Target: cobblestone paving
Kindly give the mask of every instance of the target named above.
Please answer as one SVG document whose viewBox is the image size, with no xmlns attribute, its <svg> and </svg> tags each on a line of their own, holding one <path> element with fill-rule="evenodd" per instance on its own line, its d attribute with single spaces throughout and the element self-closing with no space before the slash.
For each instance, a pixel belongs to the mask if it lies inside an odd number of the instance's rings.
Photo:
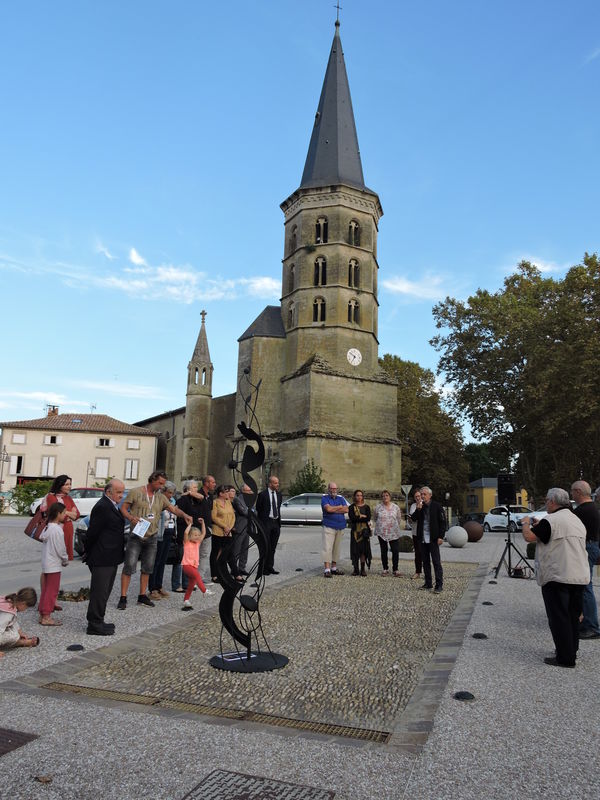
<svg viewBox="0 0 600 800">
<path fill-rule="evenodd" d="M 367 578 L 347 576 L 325 580 L 319 575 L 264 595 L 261 604 L 265 632 L 273 651 L 289 656 L 289 666 L 275 672 L 248 675 L 221 671 L 210 667 L 207 660 L 218 652 L 220 621 L 217 615 L 196 617 L 198 624 L 189 630 L 149 640 L 147 648 L 119 655 L 101 664 L 87 668 L 69 678 L 69 684 L 132 693 L 213 707 L 250 711 L 313 722 L 322 722 L 387 731 L 405 706 L 476 568 L 474 564 L 446 563 L 444 592 L 439 596 L 419 589 L 420 581 L 371 575 Z M 230 641 L 224 641 L 224 650 L 230 649 Z"/>
</svg>

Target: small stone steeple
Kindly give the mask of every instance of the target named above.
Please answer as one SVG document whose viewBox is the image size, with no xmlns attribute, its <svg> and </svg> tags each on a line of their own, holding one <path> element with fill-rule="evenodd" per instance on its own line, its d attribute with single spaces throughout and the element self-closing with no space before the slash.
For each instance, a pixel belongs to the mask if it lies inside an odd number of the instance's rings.
<svg viewBox="0 0 600 800">
<path fill-rule="evenodd" d="M 182 480 L 190 477 L 199 478 L 207 473 L 208 458 L 210 435 L 212 384 L 213 366 L 211 362 L 205 325 L 206 311 L 201 311 L 202 322 L 192 357 L 188 365 L 188 374 L 185 415 L 183 437 Z"/>
</svg>

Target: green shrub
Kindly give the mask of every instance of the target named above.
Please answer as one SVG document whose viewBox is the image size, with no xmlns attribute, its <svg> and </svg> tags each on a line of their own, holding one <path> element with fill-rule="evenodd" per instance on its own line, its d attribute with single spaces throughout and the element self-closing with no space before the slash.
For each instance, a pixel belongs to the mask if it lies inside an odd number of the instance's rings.
<svg viewBox="0 0 600 800">
<path fill-rule="evenodd" d="M 31 503 L 35 500 L 46 495 L 49 491 L 52 481 L 50 480 L 36 480 L 15 487 L 12 491 L 12 497 L 11 504 L 18 514 L 28 514 Z"/>
<path fill-rule="evenodd" d="M 290 496 L 298 495 L 306 492 L 311 493 L 325 493 L 326 485 L 322 475 L 322 469 L 318 467 L 312 458 L 297 473 L 295 480 L 290 485 L 288 491 Z"/>
<path fill-rule="evenodd" d="M 414 551 L 414 546 L 412 536 L 402 535 L 399 540 L 399 552 L 405 553 L 409 553 Z"/>
</svg>

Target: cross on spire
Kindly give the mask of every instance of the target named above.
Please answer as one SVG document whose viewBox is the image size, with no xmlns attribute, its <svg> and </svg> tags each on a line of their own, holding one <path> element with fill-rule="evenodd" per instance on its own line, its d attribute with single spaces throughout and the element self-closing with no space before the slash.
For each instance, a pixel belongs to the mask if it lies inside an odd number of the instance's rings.
<svg viewBox="0 0 600 800">
<path fill-rule="evenodd" d="M 336 9 L 336 21 L 339 25 L 339 12 L 344 8 L 340 6 L 339 1 L 340 0 L 337 0 L 336 5 L 334 6 Z"/>
<path fill-rule="evenodd" d="M 208 313 L 204 310 L 203 310 L 200 312 L 202 320 L 202 325 L 206 324 L 205 323 L 205 318 L 207 314 Z"/>
</svg>

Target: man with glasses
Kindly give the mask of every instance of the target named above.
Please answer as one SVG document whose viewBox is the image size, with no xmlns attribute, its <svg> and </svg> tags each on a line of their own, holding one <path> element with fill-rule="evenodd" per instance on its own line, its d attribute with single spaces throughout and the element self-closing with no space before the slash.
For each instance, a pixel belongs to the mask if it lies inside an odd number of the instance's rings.
<svg viewBox="0 0 600 800">
<path fill-rule="evenodd" d="M 420 498 L 416 503 L 415 511 L 411 515 L 411 519 L 417 522 L 417 538 L 421 546 L 424 578 L 424 583 L 420 588 L 426 590 L 432 589 L 435 594 L 443 592 L 443 571 L 439 548 L 443 541 L 446 525 L 446 520 L 443 508 L 440 503 L 432 500 L 432 491 L 427 485 L 420 489 Z M 435 587 L 433 587 L 431 565 L 432 561 L 435 575 Z"/>
<path fill-rule="evenodd" d="M 324 578 L 330 578 L 334 575 L 343 575 L 342 571 L 337 568 L 337 561 L 342 538 L 346 523 L 345 517 L 348 513 L 348 504 L 344 497 L 338 495 L 338 488 L 335 482 L 329 482 L 328 487 L 328 494 L 323 496 L 321 502 L 323 515 L 322 526 L 324 573 Z"/>
</svg>

